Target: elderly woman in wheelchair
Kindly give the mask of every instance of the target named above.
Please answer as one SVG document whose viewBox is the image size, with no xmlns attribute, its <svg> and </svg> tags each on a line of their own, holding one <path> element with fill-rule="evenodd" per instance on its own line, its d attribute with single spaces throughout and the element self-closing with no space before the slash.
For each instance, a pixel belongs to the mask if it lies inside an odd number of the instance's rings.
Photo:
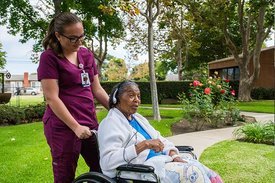
<svg viewBox="0 0 275 183">
<path fill-rule="evenodd" d="M 222 183 L 221 178 L 216 173 L 200 163 L 196 160 L 195 156 L 189 156 L 185 154 L 180 154 L 180 152 L 187 152 L 191 154 L 192 147 L 180 147 L 176 148 L 172 143 L 160 135 L 150 124 L 144 117 L 136 112 L 140 103 L 140 91 L 137 84 L 131 81 L 124 81 L 114 87 L 110 95 L 109 105 L 110 111 L 104 120 L 99 124 L 98 137 L 100 156 L 100 164 L 104 175 L 95 176 L 99 182 L 125 182 L 125 180 L 137 180 L 133 182 L 151 182 L 172 183 L 189 182 Z M 94 174 L 88 173 L 77 178 L 75 182 L 84 182 L 80 180 L 90 181 Z"/>
</svg>

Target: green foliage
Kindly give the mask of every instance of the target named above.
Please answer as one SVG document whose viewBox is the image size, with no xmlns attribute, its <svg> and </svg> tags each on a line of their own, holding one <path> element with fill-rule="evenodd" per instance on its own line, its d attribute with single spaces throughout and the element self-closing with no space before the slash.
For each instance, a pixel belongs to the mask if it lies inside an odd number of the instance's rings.
<svg viewBox="0 0 275 183">
<path fill-rule="evenodd" d="M 196 78 L 190 85 L 189 93 L 184 92 L 178 96 L 183 106 L 183 110 L 186 116 L 189 120 L 194 126 L 196 130 L 200 130 L 205 124 L 210 124 L 215 127 L 218 127 L 221 123 L 230 124 L 234 124 L 239 117 L 239 112 L 236 107 L 235 97 L 235 92 L 230 86 L 227 80 L 223 81 L 221 78 L 217 77 L 218 73 L 216 72 L 214 77 L 208 77 L 205 70 L 201 75 Z"/>
<path fill-rule="evenodd" d="M 111 58 L 108 63 L 104 73 L 103 72 L 103 76 L 104 80 L 113 81 L 121 81 L 126 79 L 127 75 L 127 68 L 124 60 L 119 58 Z"/>
<path fill-rule="evenodd" d="M 19 33 L 21 37 L 20 42 L 24 43 L 31 39 L 36 40 L 36 44 L 33 47 L 34 54 L 32 54 L 32 59 L 36 62 L 38 62 L 38 55 L 36 54 L 43 50 L 41 42 L 46 34 L 48 24 L 55 14 L 67 11 L 76 12 L 76 14 L 82 18 L 86 37 L 89 44 L 93 38 L 100 40 L 100 46 L 102 49 L 104 40 L 107 47 L 107 41 L 116 44 L 123 35 L 124 33 L 123 23 L 117 13 L 111 15 L 103 13 L 103 11 L 97 7 L 102 4 L 107 4 L 111 2 L 96 0 L 91 1 L 83 0 L 75 1 L 71 0 L 59 1 L 54 1 L 38 2 L 35 6 L 33 2 L 25 0 L 1 0 L 0 15 L 0 25 L 4 25 L 7 27 L 10 34 L 15 35 Z M 100 54 L 98 58 L 103 58 Z M 96 47 L 91 49 L 96 50 Z"/>
<path fill-rule="evenodd" d="M 189 86 L 189 82 L 177 81 L 172 82 L 170 81 L 159 81 L 161 82 L 157 82 L 158 94 L 158 99 L 160 104 L 163 99 L 178 99 L 178 95 L 183 92 L 183 91 L 188 92 Z M 148 82 L 141 82 L 137 81 L 136 83 L 138 84 L 140 89 L 141 95 L 141 100 L 142 104 L 151 104 L 151 98 L 150 83 Z M 102 87 L 104 88 L 107 93 L 110 93 L 113 86 L 117 84 L 119 82 L 101 82 Z"/>
<path fill-rule="evenodd" d="M 33 105 L 27 106 L 29 107 L 24 107 L 25 119 L 27 122 L 40 121 L 42 120 L 43 115 L 45 111 L 46 105 L 45 103 L 40 103 L 42 104 Z"/>
<path fill-rule="evenodd" d="M 219 173 L 225 183 L 269 183 L 274 182 L 275 176 L 274 172 L 275 168 L 275 159 L 274 146 L 262 144 L 257 144 L 244 142 L 234 141 L 223 141 L 212 146 L 206 149 L 201 155 L 199 160 L 205 165 L 210 168 Z"/>
<path fill-rule="evenodd" d="M 273 122 L 265 123 L 266 124 L 261 123 L 257 122 L 259 123 L 255 123 L 247 124 L 241 127 L 234 131 L 234 135 L 239 139 L 244 141 L 257 143 L 274 144 L 275 134 L 275 125 Z"/>
<path fill-rule="evenodd" d="M 149 69 L 148 62 L 144 62 L 144 63 L 137 65 L 132 69 L 130 77 L 132 80 L 139 81 L 148 81 L 150 80 L 149 73 Z"/>
<path fill-rule="evenodd" d="M 0 105 L 0 125 L 12 124 L 13 125 L 21 123 L 22 119 L 24 119 L 24 113 L 23 109 L 22 109 L 18 107 L 13 107 L 6 105 Z"/>
<path fill-rule="evenodd" d="M 251 92 L 251 97 L 256 100 L 274 100 L 275 98 L 275 89 L 273 88 L 268 88 L 270 89 L 264 88 L 254 88 Z"/>
<path fill-rule="evenodd" d="M 43 104 L 31 105 L 22 107 L 18 107 L 6 105 L 0 105 L 0 125 L 9 125 L 22 124 L 35 121 L 41 121 L 45 110 L 45 103 L 41 103 Z"/>
<path fill-rule="evenodd" d="M 3 46 L 1 42 L 0 41 L 0 69 L 3 69 L 6 63 L 6 58 L 5 60 L 6 54 L 6 52 L 1 50 L 3 49 Z"/>
<path fill-rule="evenodd" d="M 190 81 L 159 81 L 158 83 L 157 81 L 158 94 L 158 98 L 160 104 L 163 99 L 174 99 L 179 100 L 178 96 L 183 92 L 187 94 L 189 93 L 190 87 Z M 141 91 L 141 96 L 142 104 L 151 104 L 151 97 L 150 84 L 151 83 L 147 82 L 136 81 L 137 85 L 138 84 Z M 222 85 L 226 86 L 228 91 L 233 91 L 234 89 L 235 93 L 236 98 L 238 93 L 238 88 L 239 82 L 237 81 L 229 81 L 229 83 L 228 83 L 217 78 L 214 78 L 214 80 L 219 80 L 219 82 L 222 82 Z M 221 95 L 220 92 L 217 87 L 215 89 L 214 85 L 210 85 L 216 93 L 212 93 L 211 96 L 214 100 L 217 96 L 217 100 L 212 102 L 218 102 L 222 99 L 223 100 L 228 100 L 229 95 L 230 96 L 228 92 L 227 93 L 226 95 Z M 110 93 L 113 86 L 119 82 L 101 82 L 102 87 L 108 92 L 106 93 Z M 258 95 L 262 95 L 261 92 L 265 90 L 260 90 Z M 202 71 L 200 71 L 196 73 L 202 73 Z M 252 92 L 253 94 L 253 91 L 258 89 L 253 89 Z M 202 76 L 198 75 L 196 76 L 200 77 Z M 188 94 L 186 97 L 189 98 Z"/>
</svg>

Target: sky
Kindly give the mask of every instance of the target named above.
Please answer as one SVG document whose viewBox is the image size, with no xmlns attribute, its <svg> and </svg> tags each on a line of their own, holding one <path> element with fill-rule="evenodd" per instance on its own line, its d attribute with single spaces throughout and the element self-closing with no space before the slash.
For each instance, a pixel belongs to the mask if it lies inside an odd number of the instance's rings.
<svg viewBox="0 0 275 183">
<path fill-rule="evenodd" d="M 7 29 L 3 26 L 0 26 L 0 42 L 1 42 L 3 46 L 2 51 L 6 51 L 6 65 L 4 69 L 11 73 L 16 75 L 19 74 L 23 74 L 24 72 L 28 72 L 29 74 L 38 72 L 35 70 L 37 70 L 38 64 L 34 64 L 31 60 L 32 46 L 33 45 L 35 41 L 33 40 L 28 41 L 28 42 L 23 44 L 19 42 L 20 36 L 21 35 L 14 36 L 7 33 Z M 127 52 L 123 49 L 123 45 L 119 45 L 116 49 L 110 48 L 109 47 L 108 53 L 118 58 L 121 58 L 126 60 Z"/>
<path fill-rule="evenodd" d="M 7 33 L 7 29 L 5 27 L 1 26 L 0 27 L 0 41 L 3 45 L 3 47 L 2 51 L 6 51 L 6 60 L 7 62 L 4 70 L 6 70 L 12 74 L 16 74 L 14 75 L 20 74 L 20 75 L 24 73 L 24 72 L 28 72 L 29 74 L 34 73 L 38 72 L 36 71 L 39 64 L 34 64 L 30 59 L 32 51 L 32 46 L 35 40 L 31 40 L 26 43 L 23 44 L 19 42 L 20 37 L 19 35 L 15 36 L 13 36 Z M 109 54 L 114 56 L 118 58 L 121 58 L 127 61 L 127 54 L 126 50 L 123 49 L 123 45 L 119 45 L 116 49 L 109 48 L 108 53 Z M 273 32 L 272 39 L 266 42 L 267 46 L 274 46 L 274 38 L 275 34 Z M 146 57 L 142 56 L 141 57 L 141 58 L 146 59 Z"/>
</svg>

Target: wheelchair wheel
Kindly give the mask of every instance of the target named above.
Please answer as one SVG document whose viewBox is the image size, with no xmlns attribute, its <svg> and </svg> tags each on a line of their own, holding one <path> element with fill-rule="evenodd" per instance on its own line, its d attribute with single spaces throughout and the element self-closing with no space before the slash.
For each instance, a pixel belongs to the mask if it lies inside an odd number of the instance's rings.
<svg viewBox="0 0 275 183">
<path fill-rule="evenodd" d="M 116 181 L 101 173 L 95 172 L 89 172 L 84 174 L 83 174 L 79 176 L 75 179 L 73 183 L 116 183 Z"/>
</svg>

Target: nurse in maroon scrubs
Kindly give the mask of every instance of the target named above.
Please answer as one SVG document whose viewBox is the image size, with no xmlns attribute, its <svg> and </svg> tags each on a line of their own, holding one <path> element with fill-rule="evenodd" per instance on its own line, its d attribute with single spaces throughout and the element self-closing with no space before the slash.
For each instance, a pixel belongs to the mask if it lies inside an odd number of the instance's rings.
<svg viewBox="0 0 275 183">
<path fill-rule="evenodd" d="M 81 154 L 90 168 L 90 171 L 100 171 L 98 149 L 96 136 L 91 133 L 91 130 L 97 130 L 98 126 L 94 103 L 94 97 L 106 108 L 108 108 L 108 95 L 100 84 L 93 54 L 87 49 L 81 46 L 85 36 L 83 26 L 81 21 L 74 13 L 65 12 L 56 16 L 50 23 L 47 34 L 43 42 L 43 46 L 45 50 L 41 55 L 38 70 L 38 79 L 41 83 L 47 104 L 47 107 L 43 117 L 44 131 L 47 141 L 51 150 L 53 171 L 54 175 L 54 182 L 71 183 L 74 178 L 79 154 Z"/>
</svg>

